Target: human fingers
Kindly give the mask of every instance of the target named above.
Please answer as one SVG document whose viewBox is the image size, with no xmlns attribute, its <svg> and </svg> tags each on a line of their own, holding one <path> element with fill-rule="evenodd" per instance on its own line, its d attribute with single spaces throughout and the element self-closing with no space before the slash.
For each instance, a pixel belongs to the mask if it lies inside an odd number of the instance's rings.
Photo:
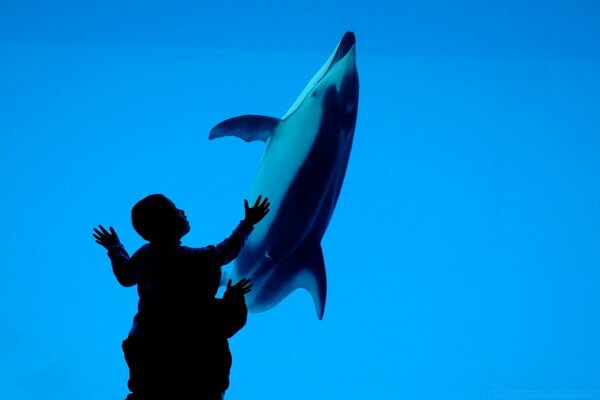
<svg viewBox="0 0 600 400">
<path fill-rule="evenodd" d="M 109 235 L 109 232 L 101 225 L 99 225 L 100 229 L 104 235 Z"/>
<path fill-rule="evenodd" d="M 234 287 L 238 288 L 244 286 L 247 280 L 246 278 L 243 278 L 235 284 Z"/>
<path fill-rule="evenodd" d="M 270 210 L 271 209 L 267 208 L 262 210 L 261 211 L 261 218 L 262 218 L 268 214 Z"/>
<path fill-rule="evenodd" d="M 261 204 L 261 208 L 264 208 L 269 202 L 268 196 L 267 198 L 266 196 Z"/>
<path fill-rule="evenodd" d="M 250 292 L 254 286 L 255 285 L 250 284 L 245 286 L 240 289 L 242 293 L 250 293 Z"/>
<path fill-rule="evenodd" d="M 258 204 L 259 205 L 262 198 L 262 195 L 259 195 L 253 207 L 253 208 L 257 208 Z"/>
</svg>

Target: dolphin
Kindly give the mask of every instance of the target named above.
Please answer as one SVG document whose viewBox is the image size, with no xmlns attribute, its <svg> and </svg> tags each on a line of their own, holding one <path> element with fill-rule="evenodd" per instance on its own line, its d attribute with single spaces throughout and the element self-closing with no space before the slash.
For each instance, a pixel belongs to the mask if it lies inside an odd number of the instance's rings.
<svg viewBox="0 0 600 400">
<path fill-rule="evenodd" d="M 209 140 L 232 135 L 247 141 L 264 141 L 266 146 L 252 185 L 249 198 L 255 198 L 259 195 L 269 196 L 272 210 L 255 228 L 227 275 L 235 282 L 244 277 L 252 279 L 253 289 L 245 298 L 250 312 L 263 312 L 275 306 L 296 289 L 304 288 L 311 294 L 318 319 L 323 319 L 327 288 L 326 274 L 321 242 L 336 206 L 346 171 L 353 141 L 358 107 L 358 77 L 355 59 L 355 34 L 349 31 L 343 37 L 327 61 L 311 80 L 284 116 L 280 118 L 254 115 L 244 115 L 225 120 L 214 127 L 209 134 Z"/>
</svg>

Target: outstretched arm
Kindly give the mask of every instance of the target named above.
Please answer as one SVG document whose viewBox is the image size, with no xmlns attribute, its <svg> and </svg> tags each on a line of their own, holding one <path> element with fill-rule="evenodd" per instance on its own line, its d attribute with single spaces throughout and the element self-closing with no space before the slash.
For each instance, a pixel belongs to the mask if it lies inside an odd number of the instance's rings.
<svg viewBox="0 0 600 400">
<path fill-rule="evenodd" d="M 214 262 L 220 266 L 225 265 L 229 263 L 238 256 L 242 248 L 253 229 L 254 225 L 261 221 L 268 213 L 270 205 L 268 198 L 266 198 L 261 202 L 262 196 L 258 196 L 257 200 L 252 207 L 249 207 L 247 200 L 244 200 L 245 210 L 245 217 L 235 229 L 232 235 L 216 246 L 209 246 L 208 249 L 213 251 L 214 257 Z"/>
<path fill-rule="evenodd" d="M 242 278 L 239 282 L 232 286 L 232 281 L 228 280 L 227 289 L 223 296 L 224 312 L 227 314 L 223 316 L 225 321 L 224 328 L 225 333 L 228 338 L 232 337 L 236 333 L 246 324 L 248 311 L 246 305 L 244 296 L 250 292 L 253 286 L 250 280 L 246 278 Z"/>
<path fill-rule="evenodd" d="M 108 254 L 113 268 L 113 272 L 120 284 L 127 287 L 135 285 L 137 282 L 137 271 L 129 265 L 130 258 L 124 247 L 121 243 L 116 232 L 113 227 L 109 227 L 110 232 L 105 229 L 101 224 L 98 228 L 93 228 L 94 233 L 93 236 L 96 240 L 96 242 L 108 250 Z"/>
</svg>

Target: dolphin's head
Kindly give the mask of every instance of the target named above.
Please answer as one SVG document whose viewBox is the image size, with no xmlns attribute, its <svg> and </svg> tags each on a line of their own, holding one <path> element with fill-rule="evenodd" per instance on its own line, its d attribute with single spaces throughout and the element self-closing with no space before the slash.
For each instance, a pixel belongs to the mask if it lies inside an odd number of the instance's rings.
<svg viewBox="0 0 600 400">
<path fill-rule="evenodd" d="M 355 61 L 355 46 L 356 40 L 353 32 L 347 31 L 340 41 L 338 45 L 322 68 L 317 72 L 294 103 L 282 118 L 285 119 L 296 111 L 309 101 L 322 101 L 331 88 L 335 87 L 341 101 L 345 103 L 344 108 L 350 112 L 356 112 L 358 97 L 358 78 Z"/>
<path fill-rule="evenodd" d="M 333 65 L 342 60 L 349 53 L 354 50 L 356 39 L 354 33 L 348 30 L 344 35 L 333 54 L 333 60 L 331 60 L 330 65 Z"/>
</svg>

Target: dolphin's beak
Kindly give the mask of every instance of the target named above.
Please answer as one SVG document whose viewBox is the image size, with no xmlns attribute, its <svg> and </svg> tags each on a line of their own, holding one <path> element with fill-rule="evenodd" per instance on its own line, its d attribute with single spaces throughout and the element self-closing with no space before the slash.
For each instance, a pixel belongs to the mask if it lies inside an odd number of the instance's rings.
<svg viewBox="0 0 600 400">
<path fill-rule="evenodd" d="M 345 33 L 338 46 L 336 54 L 331 64 L 332 65 L 344 58 L 353 47 L 355 46 L 356 40 L 354 33 L 350 31 Z"/>
</svg>

